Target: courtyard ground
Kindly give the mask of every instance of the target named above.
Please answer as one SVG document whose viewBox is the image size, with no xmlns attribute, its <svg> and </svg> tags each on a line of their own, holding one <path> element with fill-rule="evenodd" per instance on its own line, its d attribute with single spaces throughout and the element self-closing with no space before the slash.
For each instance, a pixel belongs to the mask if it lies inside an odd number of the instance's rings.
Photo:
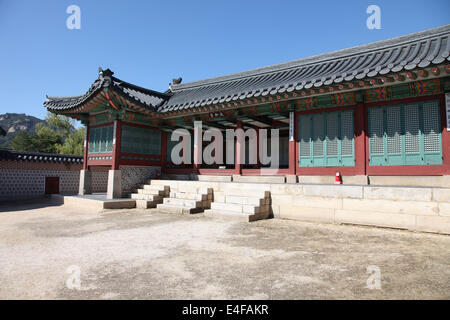
<svg viewBox="0 0 450 320">
<path fill-rule="evenodd" d="M 0 204 L 0 299 L 415 299 L 450 299 L 450 236 L 355 226 L 318 224 L 274 219 L 248 223 L 219 220 L 205 217 L 201 214 L 188 216 L 159 213 L 154 210 L 113 210 L 97 213 L 55 205 L 48 200 L 22 202 L 18 204 Z M 380 270 L 381 280 L 379 290 L 376 285 L 376 270 Z M 79 291 L 76 280 L 78 269 L 80 282 Z"/>
</svg>

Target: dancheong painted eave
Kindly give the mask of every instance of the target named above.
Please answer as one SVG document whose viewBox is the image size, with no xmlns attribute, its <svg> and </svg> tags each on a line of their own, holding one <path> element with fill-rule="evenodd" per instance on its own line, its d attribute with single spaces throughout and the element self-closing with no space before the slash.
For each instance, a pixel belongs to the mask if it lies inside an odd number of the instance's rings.
<svg viewBox="0 0 450 320">
<path fill-rule="evenodd" d="M 43 105 L 53 112 L 81 111 L 82 106 L 94 99 L 96 93 L 104 91 L 100 98 L 113 107 L 114 103 L 109 97 L 106 88 L 113 90 L 118 100 L 125 99 L 124 104 L 130 105 L 137 111 L 162 116 L 168 113 L 177 113 L 200 107 L 229 104 L 233 102 L 282 95 L 291 95 L 297 92 L 302 96 L 322 93 L 326 90 L 331 93 L 337 85 L 337 91 L 370 85 L 382 85 L 386 82 L 405 77 L 399 73 L 405 73 L 407 77 L 416 71 L 423 74 L 428 69 L 445 65 L 445 70 L 449 72 L 450 24 L 435 28 L 399 37 L 301 59 L 289 62 L 229 75 L 181 84 L 172 84 L 169 90 L 164 93 L 154 91 L 139 87 L 115 78 L 110 70 L 100 70 L 99 77 L 84 95 L 69 97 L 49 97 Z"/>
<path fill-rule="evenodd" d="M 44 106 L 51 110 L 56 112 L 61 111 L 70 111 L 75 109 L 81 107 L 89 101 L 92 101 L 98 93 L 102 93 L 101 98 L 105 99 L 109 106 L 116 107 L 109 95 L 109 92 L 113 92 L 119 101 L 126 100 L 128 105 L 134 105 L 140 111 L 145 111 L 156 112 L 158 107 L 170 98 L 169 94 L 155 91 L 143 88 L 121 80 L 113 76 L 114 73 L 110 69 L 103 70 L 99 67 L 99 77 L 94 82 L 85 94 L 76 96 L 60 97 L 53 97 L 47 96 L 47 101 L 44 102 Z"/>
</svg>

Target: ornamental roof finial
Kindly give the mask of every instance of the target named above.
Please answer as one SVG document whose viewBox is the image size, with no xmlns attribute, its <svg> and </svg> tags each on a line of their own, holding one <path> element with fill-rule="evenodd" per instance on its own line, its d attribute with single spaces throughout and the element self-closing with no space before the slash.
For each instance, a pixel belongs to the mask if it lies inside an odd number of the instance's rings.
<svg viewBox="0 0 450 320">
<path fill-rule="evenodd" d="M 182 77 L 178 77 L 180 78 L 176 78 L 172 79 L 172 82 L 174 85 L 181 84 L 182 80 Z"/>
<path fill-rule="evenodd" d="M 109 68 L 105 70 L 101 70 L 103 69 L 100 67 L 98 69 L 99 76 L 100 80 L 101 78 L 109 76 L 110 77 L 115 73 L 109 69 Z"/>
</svg>

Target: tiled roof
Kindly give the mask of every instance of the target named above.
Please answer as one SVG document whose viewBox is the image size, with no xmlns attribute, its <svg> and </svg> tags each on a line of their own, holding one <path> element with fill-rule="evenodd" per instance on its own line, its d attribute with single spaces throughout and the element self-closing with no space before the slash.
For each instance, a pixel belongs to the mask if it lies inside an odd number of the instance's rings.
<svg viewBox="0 0 450 320">
<path fill-rule="evenodd" d="M 158 112 L 167 112 L 255 97 L 318 87 L 349 81 L 362 79 L 404 70 L 411 70 L 450 61 L 449 53 L 450 49 L 450 25 L 443 26 L 412 34 L 391 39 L 310 57 L 285 63 L 215 78 L 181 84 L 172 84 L 171 89 L 173 94 L 171 98 L 158 108 Z"/>
<path fill-rule="evenodd" d="M 251 98 L 261 97 L 306 89 L 313 89 L 356 80 L 360 80 L 406 71 L 425 68 L 434 65 L 438 65 L 450 60 L 450 24 L 439 27 L 399 37 L 314 56 L 271 66 L 214 78 L 186 83 L 173 83 L 168 91 L 163 93 L 142 88 L 113 77 L 113 71 L 99 69 L 99 77 L 85 94 L 79 96 L 65 97 L 48 97 L 44 105 L 52 111 L 67 110 L 78 107 L 103 88 L 111 90 L 147 111 L 163 113 Z"/>
<path fill-rule="evenodd" d="M 108 90 L 112 90 L 122 96 L 144 107 L 153 111 L 165 101 L 169 98 L 169 94 L 162 93 L 137 86 L 121 80 L 112 76 L 114 73 L 108 69 L 104 70 L 99 69 L 99 78 L 94 81 L 94 82 L 86 93 L 82 95 L 65 97 L 51 97 L 47 96 L 47 101 L 44 102 L 44 106 L 51 110 L 68 110 L 79 106 L 100 90 L 104 88 L 108 88 Z"/>
<path fill-rule="evenodd" d="M 11 160 L 22 161 L 45 162 L 68 163 L 83 163 L 83 157 L 81 156 L 67 155 L 53 154 L 33 152 L 22 152 L 7 150 L 0 149 L 0 160 Z"/>
</svg>

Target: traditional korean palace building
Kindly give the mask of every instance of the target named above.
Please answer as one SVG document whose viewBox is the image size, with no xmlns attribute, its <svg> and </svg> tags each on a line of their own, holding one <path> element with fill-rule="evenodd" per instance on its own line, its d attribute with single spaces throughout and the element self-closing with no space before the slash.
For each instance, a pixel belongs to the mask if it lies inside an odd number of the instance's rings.
<svg viewBox="0 0 450 320">
<path fill-rule="evenodd" d="M 282 177 L 286 182 L 333 183 L 336 172 L 341 174 L 345 184 L 390 184 L 450 187 L 450 112 L 446 96 L 450 90 L 450 24 L 417 33 L 239 73 L 181 84 L 181 79 L 175 79 L 166 92 L 159 92 L 141 87 L 116 78 L 111 70 L 99 70 L 99 75 L 86 93 L 78 96 L 48 98 L 44 105 L 49 111 L 81 120 L 87 129 L 83 167 L 80 184 L 80 193 L 89 192 L 89 170 L 96 166 L 109 167 L 109 195 L 121 196 L 123 187 L 113 181 L 118 179 L 123 181 L 124 171 L 136 168 L 155 168 L 163 175 L 217 176 L 252 177 L 270 176 Z M 202 149 L 192 142 L 192 164 L 175 165 L 171 160 L 171 149 L 177 143 L 170 140 L 171 132 L 179 127 L 193 131 L 194 121 L 202 121 L 203 129 L 214 128 L 221 130 L 229 128 L 280 129 L 280 164 L 278 170 L 265 171 L 261 163 L 248 165 L 240 160 L 246 155 L 236 151 L 234 164 L 207 164 L 196 161 Z"/>
</svg>

